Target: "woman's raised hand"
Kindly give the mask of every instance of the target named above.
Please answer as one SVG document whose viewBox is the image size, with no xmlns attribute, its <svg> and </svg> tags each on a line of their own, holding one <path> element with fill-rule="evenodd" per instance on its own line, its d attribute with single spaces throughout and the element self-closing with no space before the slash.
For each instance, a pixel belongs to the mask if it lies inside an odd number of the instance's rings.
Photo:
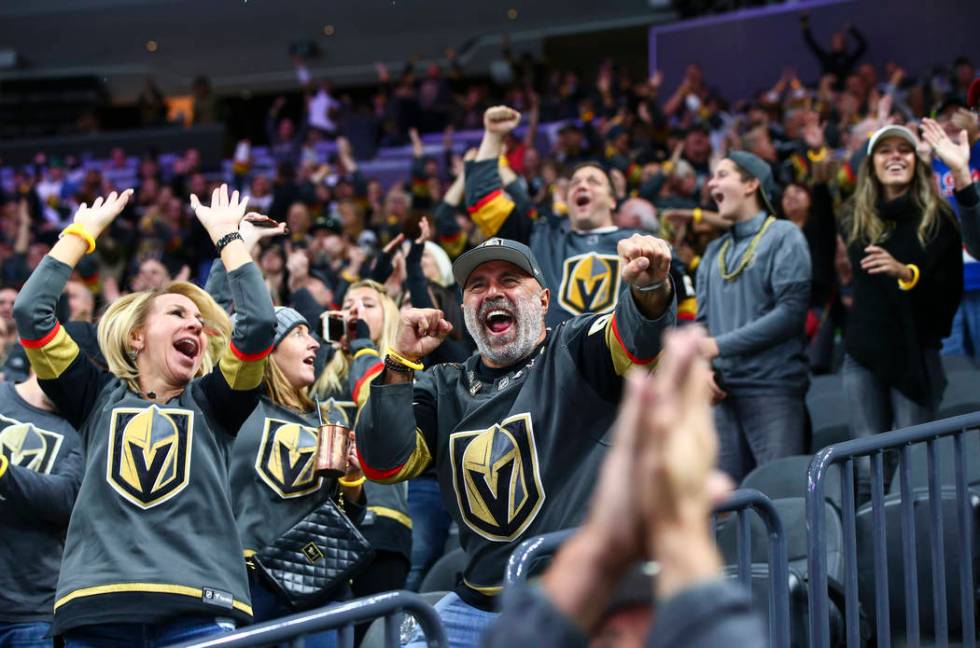
<svg viewBox="0 0 980 648">
<path fill-rule="evenodd" d="M 85 203 L 80 205 L 74 216 L 73 223 L 81 226 L 96 239 L 107 228 L 125 207 L 133 193 L 133 189 L 128 189 L 120 193 L 112 192 L 105 198 L 99 197 L 90 206 Z"/>
<path fill-rule="evenodd" d="M 229 196 L 227 183 L 215 189 L 212 195 L 210 206 L 204 206 L 195 194 L 190 197 L 191 205 L 198 219 L 205 228 L 214 243 L 218 242 L 221 238 L 229 234 L 238 232 L 240 223 L 244 216 L 247 205 L 247 199 L 241 198 L 237 189 Z"/>
</svg>

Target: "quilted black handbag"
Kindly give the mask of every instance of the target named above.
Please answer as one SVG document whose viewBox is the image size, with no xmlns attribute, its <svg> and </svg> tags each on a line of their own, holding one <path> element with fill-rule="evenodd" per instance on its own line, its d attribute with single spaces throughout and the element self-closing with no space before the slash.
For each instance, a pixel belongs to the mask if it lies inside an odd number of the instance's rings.
<svg viewBox="0 0 980 648">
<path fill-rule="evenodd" d="M 373 558 L 374 552 L 369 543 L 349 519 L 332 500 L 328 499 L 318 508 L 307 515 L 270 545 L 257 552 L 253 557 L 254 566 L 295 609 L 307 609 L 327 602 L 333 591 L 363 569 Z"/>
</svg>

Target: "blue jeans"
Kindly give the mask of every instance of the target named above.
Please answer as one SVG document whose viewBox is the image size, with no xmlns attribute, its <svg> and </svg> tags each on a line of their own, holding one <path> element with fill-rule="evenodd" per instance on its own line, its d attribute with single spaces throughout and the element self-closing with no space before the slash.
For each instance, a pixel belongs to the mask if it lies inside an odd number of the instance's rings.
<svg viewBox="0 0 980 648">
<path fill-rule="evenodd" d="M 250 595 L 253 609 L 254 621 L 259 623 L 295 614 L 298 610 L 293 609 L 255 573 L 250 570 L 249 577 Z M 336 648 L 336 631 L 332 630 L 309 635 L 304 638 L 305 648 Z"/>
<path fill-rule="evenodd" d="M 954 317 L 950 336 L 943 340 L 941 354 L 946 355 L 962 355 L 976 358 L 980 356 L 980 291 L 965 292 Z"/>
<path fill-rule="evenodd" d="M 51 648 L 54 640 L 48 636 L 52 624 L 44 622 L 22 623 L 8 623 L 0 622 L 0 648 Z"/>
<path fill-rule="evenodd" d="M 494 612 L 487 612 L 466 604 L 456 593 L 450 593 L 437 602 L 434 607 L 443 624 L 449 645 L 453 648 L 480 648 L 484 632 L 498 615 Z M 406 648 L 426 648 L 426 643 L 420 627 L 417 627 Z"/>
<path fill-rule="evenodd" d="M 233 632 L 236 626 L 232 620 L 201 617 L 183 619 L 167 623 L 149 624 L 134 624 L 126 623 L 85 626 L 73 629 L 65 633 L 64 638 L 66 648 L 157 648 Z"/>
<path fill-rule="evenodd" d="M 782 457 L 805 453 L 806 412 L 804 396 L 778 393 L 754 396 L 738 396 L 730 393 L 714 407 L 714 417 L 719 439 L 719 468 L 731 476 L 736 484 L 756 466 Z"/>
<path fill-rule="evenodd" d="M 407 578 L 405 588 L 412 591 L 418 591 L 427 572 L 443 554 L 451 523 L 451 518 L 444 508 L 437 479 L 430 477 L 420 477 L 408 482 L 408 510 L 413 523 L 412 534 L 411 567 Z"/>
</svg>

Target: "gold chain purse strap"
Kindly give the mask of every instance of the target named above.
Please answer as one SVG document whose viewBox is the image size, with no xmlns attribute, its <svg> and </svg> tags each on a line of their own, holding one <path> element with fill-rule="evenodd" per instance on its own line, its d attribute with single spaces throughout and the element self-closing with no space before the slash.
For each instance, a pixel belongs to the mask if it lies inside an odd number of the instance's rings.
<svg viewBox="0 0 980 648">
<path fill-rule="evenodd" d="M 725 240 L 722 245 L 719 254 L 719 267 L 722 278 L 726 281 L 733 281 L 743 272 L 754 256 L 755 250 L 759 242 L 770 226 L 777 219 L 770 215 L 765 221 L 759 231 L 753 238 L 739 260 L 734 270 L 730 272 L 727 271 L 726 257 L 728 249 L 733 239 L 731 238 Z"/>
</svg>

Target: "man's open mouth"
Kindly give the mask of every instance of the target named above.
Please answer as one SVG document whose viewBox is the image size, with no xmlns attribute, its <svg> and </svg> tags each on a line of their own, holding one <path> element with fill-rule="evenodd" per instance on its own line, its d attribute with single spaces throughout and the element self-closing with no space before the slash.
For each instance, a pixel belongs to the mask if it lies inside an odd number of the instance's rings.
<svg viewBox="0 0 980 648">
<path fill-rule="evenodd" d="M 484 318 L 484 322 L 488 330 L 494 334 L 502 334 L 509 330 L 513 325 L 515 320 L 513 314 L 504 309 L 495 308 L 488 313 Z"/>
</svg>

